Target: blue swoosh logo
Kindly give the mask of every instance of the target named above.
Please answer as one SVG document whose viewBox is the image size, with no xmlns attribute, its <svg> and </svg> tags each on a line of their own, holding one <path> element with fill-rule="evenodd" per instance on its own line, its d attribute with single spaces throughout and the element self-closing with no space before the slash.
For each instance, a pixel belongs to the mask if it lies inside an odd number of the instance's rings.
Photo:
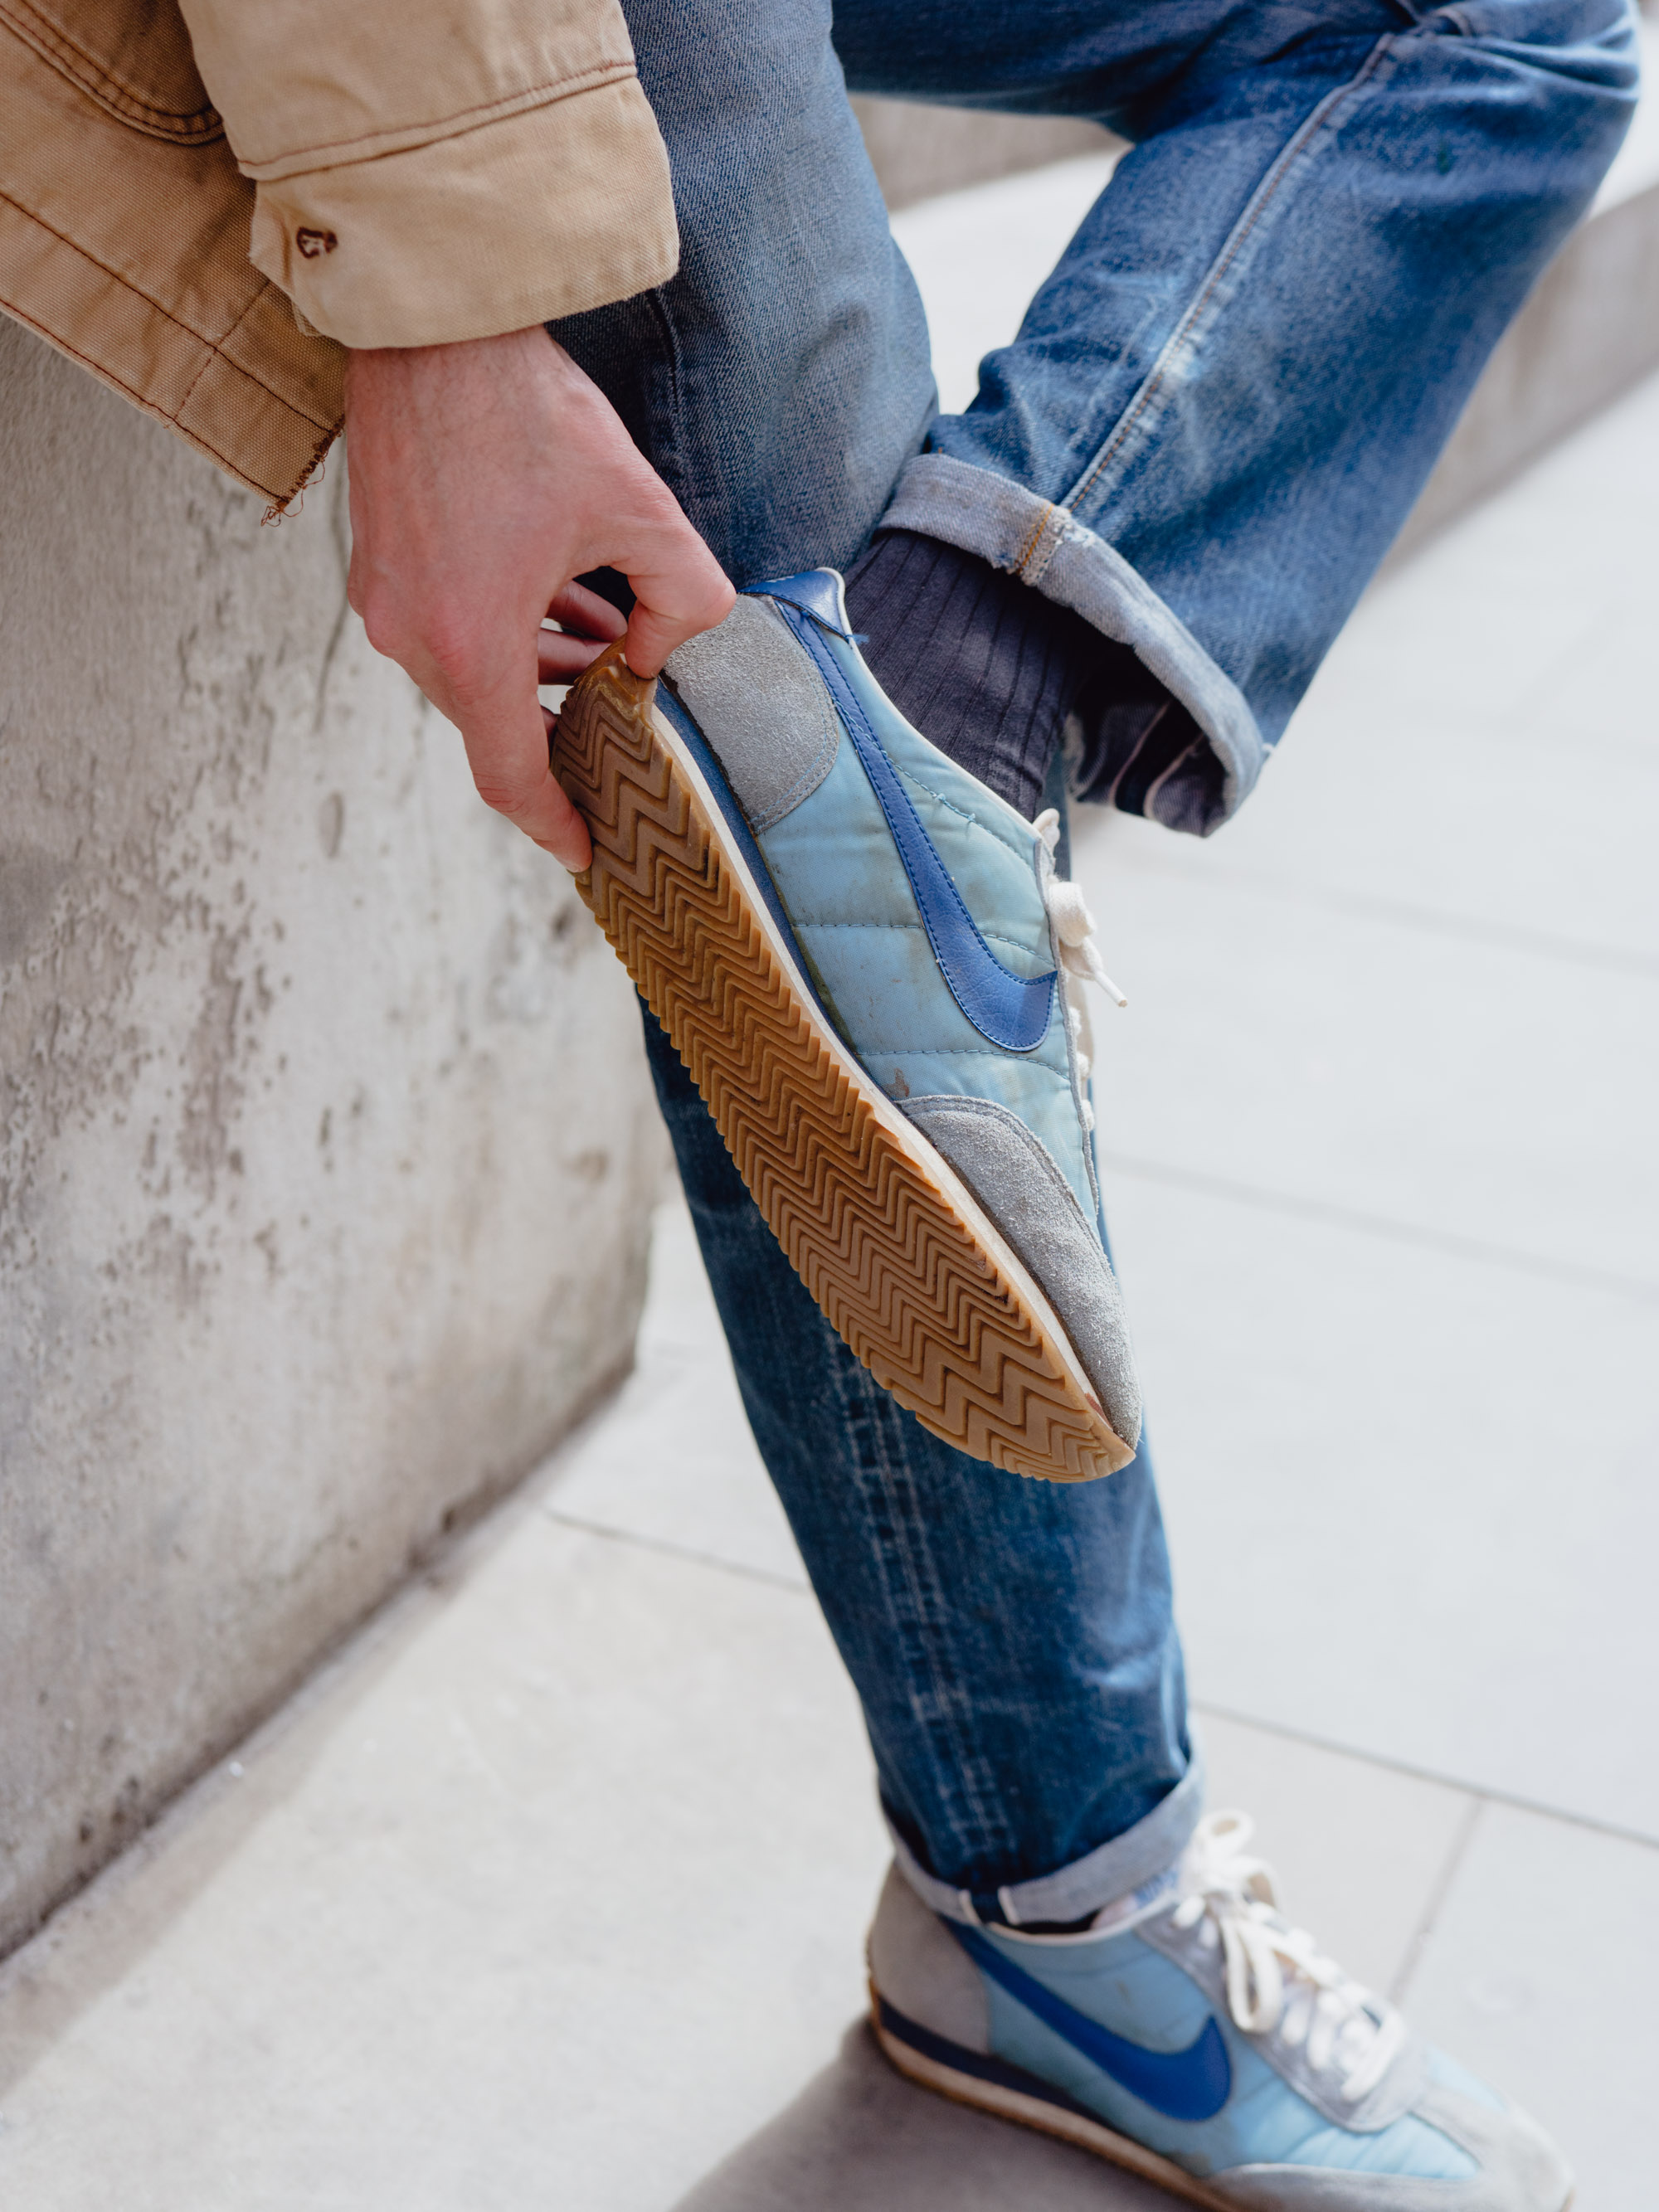
<svg viewBox="0 0 1659 2212">
<path fill-rule="evenodd" d="M 1152 2109 L 1174 2120 L 1197 2122 L 1213 2118 L 1225 2106 L 1231 2088 L 1231 2064 L 1224 2040 L 1213 2017 L 1207 2019 L 1203 2031 L 1186 2050 L 1172 2052 L 1155 2051 L 1117 2035 L 1076 2009 L 1007 1958 L 979 1931 L 952 1921 L 941 1921 L 980 1969 L 1103 2072 Z"/>
<path fill-rule="evenodd" d="M 962 1012 L 978 1032 L 1005 1050 L 1028 1053 L 1042 1042 L 1051 1018 L 1055 975 L 1021 978 L 999 961 L 980 932 L 857 699 L 818 630 L 816 619 L 781 597 L 771 600 L 811 658 L 827 685 L 880 804 L 920 910 L 935 958 Z"/>
</svg>

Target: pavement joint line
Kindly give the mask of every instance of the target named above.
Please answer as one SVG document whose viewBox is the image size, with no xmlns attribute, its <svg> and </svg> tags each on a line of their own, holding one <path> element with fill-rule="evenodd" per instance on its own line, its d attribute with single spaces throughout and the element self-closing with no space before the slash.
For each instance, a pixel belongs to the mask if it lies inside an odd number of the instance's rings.
<svg viewBox="0 0 1659 2212">
<path fill-rule="evenodd" d="M 1544 958 L 1659 982 L 1659 957 L 1614 945 L 1604 945 L 1509 924 L 1492 923 L 1377 895 L 1347 892 L 1317 884 L 1288 883 L 1250 869 L 1207 863 L 1195 856 L 1190 860 L 1137 854 L 1121 857 L 1124 876 L 1143 873 L 1186 883 L 1215 883 L 1282 904 L 1322 908 L 1440 937 L 1455 937 L 1534 960 Z"/>
<path fill-rule="evenodd" d="M 754 1581 L 802 1596 L 811 1596 L 811 1586 L 804 1574 L 793 1577 L 776 1571 L 726 1559 L 664 1539 L 619 1528 L 560 1510 L 550 1504 L 544 1509 L 548 1518 L 561 1526 L 617 1543 L 634 1546 L 665 1556 Z"/>
<path fill-rule="evenodd" d="M 1659 1853 L 1659 1835 L 1500 1789 L 1468 1781 L 1449 1773 L 1393 1756 L 1366 1750 L 1314 1732 L 1195 1697 L 1190 1701 L 1192 1711 L 1201 1718 L 1206 1712 L 1219 1720 L 1261 1730 L 1286 1740 L 1433 1784 L 1480 1801 L 1585 1830 Z"/>
<path fill-rule="evenodd" d="M 1659 1304 L 1659 1281 L 1585 1266 L 1369 1212 L 1328 1200 L 1306 1198 L 1102 1148 L 1098 1156 L 1102 1167 L 1128 1176 L 1328 1226 L 1340 1227 L 1439 1252 L 1451 1257 L 1624 1297 L 1645 1304 Z"/>
<path fill-rule="evenodd" d="M 1438 1770 L 1364 1749 L 1312 1732 L 1197 1697 L 1191 1701 L 1193 1713 L 1254 1729 L 1328 1753 L 1453 1790 L 1480 1806 L 1499 1805 L 1659 1851 L 1659 1837 L 1516 1793 L 1470 1782 Z M 812 1594 L 809 1582 L 744 1563 L 726 1559 L 665 1540 L 605 1526 L 547 1506 L 543 1509 L 549 1519 L 568 1528 L 761 1583 L 810 1599 Z"/>
<path fill-rule="evenodd" d="M 1404 1959 L 1387 1992 L 1389 2001 L 1398 2006 L 1404 2003 L 1409 1986 L 1437 1925 L 1450 1892 L 1466 1859 L 1489 1800 L 1484 1792 L 1474 1794 L 1407 1949 Z"/>
</svg>

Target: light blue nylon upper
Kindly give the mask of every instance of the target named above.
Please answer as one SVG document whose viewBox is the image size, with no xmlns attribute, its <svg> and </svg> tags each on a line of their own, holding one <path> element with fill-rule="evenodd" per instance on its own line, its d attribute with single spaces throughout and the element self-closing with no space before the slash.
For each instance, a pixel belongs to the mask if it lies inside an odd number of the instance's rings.
<svg viewBox="0 0 1659 2212">
<path fill-rule="evenodd" d="M 1477 2162 L 1439 2130 L 1410 2114 L 1380 2130 L 1363 2133 L 1336 2128 L 1292 2089 L 1183 1971 L 1133 1933 L 1050 1945 L 1023 1942 L 988 1927 L 981 1935 L 1020 1967 L 1091 2019 L 1151 2050 L 1186 2050 L 1217 2018 L 1233 2070 L 1232 2094 L 1218 2115 L 1201 2122 L 1172 2120 L 1129 2093 L 984 1973 L 993 2053 L 1065 2092 L 1118 2130 L 1202 2176 L 1243 2166 L 1286 2164 L 1455 2180 L 1474 2176 Z"/>
<path fill-rule="evenodd" d="M 883 808 L 838 714 L 842 738 L 831 771 L 808 797 L 757 840 L 801 949 L 846 1037 L 875 1080 L 894 1097 L 949 1095 L 989 1098 L 1014 1114 L 1048 1151 L 1091 1222 L 1096 1215 L 1059 989 L 1042 1040 L 1030 1052 L 1008 1052 L 990 1042 L 963 1013 L 939 967 Z M 821 633 L 984 939 L 1005 968 L 1022 977 L 1046 976 L 1055 964 L 1036 862 L 1040 843 L 1029 823 L 917 733 L 884 696 L 850 641 Z"/>
<path fill-rule="evenodd" d="M 1018 975 L 1004 964 L 991 948 L 930 839 L 907 785 L 875 734 L 869 718 L 818 623 L 786 609 L 783 613 L 821 675 L 837 711 L 845 738 L 850 740 L 884 814 L 896 851 L 911 885 L 936 961 L 963 1014 L 988 1042 L 1012 1051 L 1026 1052 L 1041 1042 L 1052 1014 L 1059 977 L 1054 968 L 1035 975 Z"/>
</svg>

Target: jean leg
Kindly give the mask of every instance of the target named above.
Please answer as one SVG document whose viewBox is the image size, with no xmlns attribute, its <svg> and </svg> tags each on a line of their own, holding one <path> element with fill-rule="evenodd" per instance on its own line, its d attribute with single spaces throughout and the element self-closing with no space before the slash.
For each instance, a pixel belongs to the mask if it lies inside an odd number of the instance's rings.
<svg viewBox="0 0 1659 2212">
<path fill-rule="evenodd" d="M 681 268 L 658 289 L 549 326 L 610 398 L 723 566 L 739 585 L 823 563 L 845 568 L 865 543 L 906 461 L 919 450 L 935 406 L 927 328 L 915 285 L 890 236 L 884 207 L 847 96 L 823 0 L 624 0 L 641 78 L 669 149 L 681 239 Z"/>
<path fill-rule="evenodd" d="M 937 1443 L 877 1386 L 818 1314 L 747 1193 L 684 1069 L 647 1015 L 653 1071 L 752 1425 L 865 1710 L 888 1818 L 915 1873 L 979 1893 L 993 1916 L 997 1892 L 1036 1882 L 1035 1910 L 1064 1918 L 1150 1872 L 1118 1857 L 1099 1895 L 1074 1875 L 1134 1832 L 1139 1849 L 1173 1856 L 1197 1814 L 1162 1523 L 1146 1453 L 1107 1484 L 1060 1490 L 1000 1474 Z M 724 563 L 741 580 L 853 558 L 867 537 L 933 414 L 933 386 L 920 302 L 891 239 L 830 44 L 828 9 L 795 0 L 762 9 L 702 0 L 627 0 L 643 80 L 668 141 L 684 239 L 681 274 L 657 292 L 556 325 L 555 332 L 602 386 Z"/>
<path fill-rule="evenodd" d="M 843 0 L 836 26 L 851 81 L 997 105 L 1095 112 L 1137 142 L 1031 306 L 1014 343 L 988 356 L 971 409 L 938 421 L 885 519 L 988 556 L 1128 644 L 1188 707 L 1209 741 L 1135 793 L 1135 807 L 1181 829 L 1212 829 L 1237 807 L 1415 498 L 1494 343 L 1601 177 L 1628 123 L 1637 83 L 1632 26 L 1622 0 L 1469 0 L 1430 10 L 1402 0 L 1334 0 L 1322 9 L 1184 0 L 1130 7 L 965 5 L 944 47 L 896 48 L 882 0 Z M 1016 15 L 1032 33 L 1023 48 L 1010 34 Z"/>
<path fill-rule="evenodd" d="M 748 1194 L 704 1105 L 653 1018 L 644 1015 L 650 1063 L 750 1422 L 840 1651 L 861 1698 L 889 1821 L 926 1875 L 977 1895 L 986 1917 L 996 1917 L 995 1892 L 1070 1867 L 1154 1814 L 1189 1773 L 1182 1664 L 1172 1618 L 1169 1563 L 1147 1448 L 1109 1480 L 1067 1487 L 1025 1480 L 971 1461 L 929 1435 L 875 1382 L 823 1319 Z M 1164 1854 L 1178 1850 L 1197 1812 L 1195 1787 L 1185 1793 Z M 1079 1914 L 1103 1902 L 1109 1889 L 1078 1903 Z"/>
</svg>

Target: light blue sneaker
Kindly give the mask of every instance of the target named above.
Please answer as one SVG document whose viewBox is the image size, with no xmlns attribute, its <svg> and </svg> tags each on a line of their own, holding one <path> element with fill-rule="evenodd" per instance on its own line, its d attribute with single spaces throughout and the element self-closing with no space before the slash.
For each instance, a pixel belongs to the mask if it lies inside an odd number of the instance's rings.
<svg viewBox="0 0 1659 2212">
<path fill-rule="evenodd" d="M 1237 1813 L 1209 1815 L 1176 1866 L 1097 1917 L 1086 1933 L 1054 1936 L 939 1917 L 893 1868 L 878 1903 L 869 1948 L 874 2030 L 887 2057 L 907 2076 L 945 2095 L 1066 2139 L 1150 2179 L 1212 2212 L 1565 2212 L 1573 2177 L 1535 2124 L 1409 2031 L 1394 2007 L 1355 1984 L 1275 1911 L 1268 1869 L 1248 1852 L 1250 1823 Z"/>
<path fill-rule="evenodd" d="M 750 1190 L 820 1309 L 878 1379 L 934 1433 L 975 1457 L 1025 1474 L 1072 1480 L 1108 1474 L 1131 1458 L 1139 1431 L 1139 1401 L 1121 1299 L 1101 1232 L 1079 981 L 1104 977 L 1080 894 L 1054 875 L 1055 816 L 1031 823 L 927 742 L 884 697 L 849 636 L 839 575 L 824 569 L 756 587 L 719 628 L 678 648 L 659 690 L 633 678 L 614 647 L 573 688 L 555 734 L 553 766 L 592 833 L 595 860 L 580 887 L 708 1103 Z"/>
</svg>

